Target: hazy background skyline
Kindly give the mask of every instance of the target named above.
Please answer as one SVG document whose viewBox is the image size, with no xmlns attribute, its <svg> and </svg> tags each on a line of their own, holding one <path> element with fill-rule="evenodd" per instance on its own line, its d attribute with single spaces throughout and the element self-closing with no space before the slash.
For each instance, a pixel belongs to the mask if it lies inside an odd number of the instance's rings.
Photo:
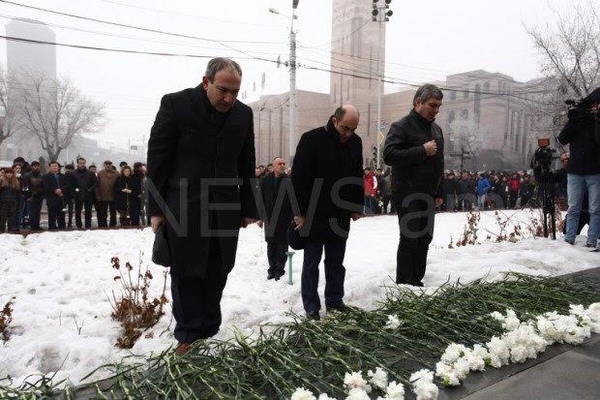
<svg viewBox="0 0 600 400">
<path fill-rule="evenodd" d="M 163 56 L 121 53 L 108 50 L 96 51 L 56 46 L 58 75 L 70 78 L 84 94 L 104 103 L 107 123 L 102 132 L 90 136 L 97 140 L 125 145 L 147 140 L 162 94 L 199 85 L 208 59 L 217 56 L 230 56 L 240 63 L 244 71 L 242 90 L 246 95 L 244 102 L 256 101 L 260 95 L 287 92 L 289 87 L 288 69 L 284 66 L 277 68 L 275 61 L 279 58 L 283 62 L 288 61 L 291 0 L 233 0 L 216 3 L 206 1 L 176 0 L 168 3 L 152 0 L 141 2 L 129 0 L 48 0 L 44 1 L 18 0 L 13 2 L 0 1 L 0 16 L 4 25 L 14 18 L 28 18 L 46 23 L 55 33 L 57 43 L 149 52 L 159 52 L 195 56 Z M 417 84 L 445 79 L 446 75 L 480 69 L 507 74 L 519 82 L 541 77 L 538 56 L 524 26 L 542 26 L 556 19 L 556 13 L 565 13 L 576 4 L 587 4 L 589 0 L 508 0 L 501 2 L 469 0 L 414 2 L 394 0 L 389 4 L 394 14 L 386 24 L 386 78 L 396 83 L 386 84 L 386 92 L 396 91 L 405 84 Z M 294 25 L 297 31 L 298 89 L 328 93 L 332 5 L 330 0 L 300 0 Z M 161 34 L 80 19 L 56 13 L 64 13 L 169 33 Z M 1 40 L 2 66 L 6 67 L 6 40 Z M 272 6 L 283 15 L 274 15 L 267 10 Z M 264 89 L 260 88 L 262 72 L 266 76 Z M 600 9 L 600 2 L 593 2 L 595 9 Z"/>
</svg>

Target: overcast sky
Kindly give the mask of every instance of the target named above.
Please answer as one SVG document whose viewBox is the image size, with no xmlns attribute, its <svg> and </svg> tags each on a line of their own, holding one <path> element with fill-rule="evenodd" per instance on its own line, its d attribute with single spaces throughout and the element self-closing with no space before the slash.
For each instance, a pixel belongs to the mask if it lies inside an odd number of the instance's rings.
<svg viewBox="0 0 600 400">
<path fill-rule="evenodd" d="M 54 30 L 58 43 L 152 52 L 198 55 L 206 58 L 141 55 L 57 47 L 58 74 L 71 78 L 84 93 L 105 104 L 108 123 L 104 131 L 94 137 L 104 141 L 123 143 L 147 140 L 162 94 L 195 86 L 200 82 L 207 60 L 213 56 L 227 56 L 237 59 L 244 71 L 243 89 L 248 94 L 247 101 L 255 100 L 261 91 L 253 92 L 253 81 L 260 91 L 261 72 L 266 72 L 266 88 L 262 93 L 288 92 L 289 83 L 286 67 L 279 68 L 271 61 L 288 59 L 291 0 L 171 0 L 167 2 L 155 0 L 13 0 L 16 3 L 175 34 L 171 35 L 152 33 L 68 17 L 11 4 L 0 2 L 0 17 L 4 25 L 12 17 L 24 17 L 45 22 Z M 556 13 L 564 13 L 575 4 L 592 3 L 600 13 L 600 0 L 513 0 L 493 1 L 471 0 L 438 0 L 420 1 L 392 0 L 391 7 L 394 13 L 387 25 L 386 75 L 402 82 L 420 83 L 443 79 L 449 74 L 479 69 L 507 74 L 520 82 L 539 77 L 539 57 L 523 26 L 543 26 L 556 18 Z M 331 0 L 300 0 L 297 15 L 298 62 L 306 66 L 328 69 L 331 34 Z M 299 89 L 329 92 L 329 75 L 325 72 L 299 69 L 297 85 Z M 5 65 L 5 42 L 1 39 L 2 65 Z M 387 85 L 386 92 L 397 90 L 401 85 Z M 269 13 L 270 6 L 289 17 Z M 205 40 L 181 37 L 176 35 L 194 36 Z"/>
</svg>

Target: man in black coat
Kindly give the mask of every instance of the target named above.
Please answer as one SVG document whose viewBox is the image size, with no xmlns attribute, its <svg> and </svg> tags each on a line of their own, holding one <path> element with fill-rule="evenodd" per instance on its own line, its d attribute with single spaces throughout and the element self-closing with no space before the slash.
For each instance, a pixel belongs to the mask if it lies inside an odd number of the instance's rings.
<svg viewBox="0 0 600 400">
<path fill-rule="evenodd" d="M 77 167 L 71 174 L 70 179 L 74 185 L 75 213 L 75 221 L 78 229 L 82 229 L 83 225 L 82 224 L 81 214 L 83 209 L 84 215 L 85 229 L 91 229 L 92 212 L 92 208 L 94 201 L 95 192 L 97 180 L 94 173 L 87 169 L 86 163 L 86 159 L 79 157 L 77 160 Z"/>
<path fill-rule="evenodd" d="M 50 171 L 42 177 L 42 185 L 48 211 L 48 224 L 49 230 L 64 229 L 65 227 L 65 219 L 64 208 L 66 204 L 65 201 L 65 195 L 69 190 L 68 181 L 65 175 L 60 172 L 60 164 L 56 161 L 51 161 L 49 164 Z"/>
<path fill-rule="evenodd" d="M 30 221 L 30 228 L 32 231 L 36 231 L 40 230 L 40 217 L 44 193 L 43 192 L 43 176 L 40 171 L 40 163 L 34 160 L 31 164 L 31 171 L 25 175 L 24 179 L 27 189 L 27 196 L 26 203 Z"/>
<path fill-rule="evenodd" d="M 425 274 L 427 253 L 433 234 L 436 205 L 441 205 L 443 199 L 435 198 L 441 179 L 444 167 L 443 145 L 444 141 L 441 128 L 434 122 L 442 104 L 443 94 L 439 88 L 430 84 L 422 85 L 416 92 L 413 101 L 413 108 L 407 116 L 392 124 L 386 138 L 384 149 L 384 162 L 392 167 L 393 185 L 393 200 L 397 209 L 400 229 L 400 240 L 397 253 L 397 266 L 396 283 L 423 286 L 422 280 Z"/>
<path fill-rule="evenodd" d="M 304 252 L 301 288 L 303 304 L 308 318 L 319 320 L 320 301 L 318 293 L 319 267 L 323 252 L 325 250 L 325 304 L 328 311 L 336 310 L 343 311 L 346 307 L 343 301 L 345 272 L 343 264 L 351 217 L 354 221 L 361 216 L 363 205 L 363 196 L 362 141 L 355 131 L 359 122 L 359 114 L 356 108 L 350 104 L 338 108 L 325 126 L 303 133 L 297 147 L 291 177 L 299 208 L 295 213 L 294 220 L 301 235 L 307 235 L 308 239 Z"/>
<path fill-rule="evenodd" d="M 236 100 L 241 84 L 242 70 L 236 62 L 225 58 L 216 58 L 209 61 L 202 83 L 197 87 L 164 96 L 150 135 L 148 146 L 148 206 L 154 232 L 160 224 L 165 224 L 171 257 L 171 286 L 173 301 L 173 313 L 176 321 L 175 336 L 179 343 L 177 351 L 180 355 L 189 350 L 191 342 L 213 336 L 218 332 L 221 322 L 220 302 L 228 274 L 234 266 L 240 227 L 245 227 L 257 219 L 256 204 L 250 179 L 254 178 L 255 154 L 252 109 Z"/>
<path fill-rule="evenodd" d="M 267 254 L 269 265 L 267 279 L 272 279 L 279 280 L 285 273 L 286 252 L 288 251 L 287 229 L 291 222 L 293 217 L 291 202 L 289 195 L 291 192 L 291 181 L 286 173 L 286 164 L 282 157 L 276 157 L 273 162 L 273 173 L 266 176 L 260 181 L 260 190 L 265 211 L 264 219 L 258 223 L 260 227 L 264 224 L 265 232 L 265 239 L 267 243 Z"/>
<path fill-rule="evenodd" d="M 567 180 L 568 208 L 566 218 L 566 228 L 565 241 L 574 245 L 581 211 L 584 193 L 588 193 L 590 221 L 587 234 L 586 247 L 597 248 L 600 235 L 600 86 L 582 100 L 578 108 L 569 111 L 569 119 L 559 135 L 558 141 L 563 145 L 569 144 L 570 156 L 567 167 Z"/>
</svg>

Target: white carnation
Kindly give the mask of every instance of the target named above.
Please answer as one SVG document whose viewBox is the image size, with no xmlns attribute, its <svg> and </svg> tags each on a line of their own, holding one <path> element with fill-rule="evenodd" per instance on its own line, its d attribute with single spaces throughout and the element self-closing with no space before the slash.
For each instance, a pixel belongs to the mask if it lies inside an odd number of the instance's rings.
<svg viewBox="0 0 600 400">
<path fill-rule="evenodd" d="M 386 389 L 386 395 L 383 399 L 390 400 L 403 400 L 404 398 L 405 390 L 403 384 L 400 383 L 400 384 L 395 381 L 391 381 L 388 385 Z"/>
<path fill-rule="evenodd" d="M 369 370 L 367 374 L 369 378 L 371 385 L 375 387 L 383 390 L 387 387 L 388 383 L 388 376 L 386 371 L 379 367 L 377 367 L 375 372 Z"/>
<path fill-rule="evenodd" d="M 455 361 L 464 356 L 468 349 L 462 344 L 451 343 L 446 349 L 442 355 L 441 360 L 447 363 L 451 363 Z"/>
<path fill-rule="evenodd" d="M 327 394 L 323 393 L 324 394 L 320 394 L 317 400 L 336 400 L 335 398 L 331 397 L 330 398 Z"/>
<path fill-rule="evenodd" d="M 316 398 L 311 391 L 308 390 L 302 387 L 303 388 L 296 388 L 295 392 L 291 395 L 291 400 L 316 400 Z"/>
<path fill-rule="evenodd" d="M 347 397 L 346 396 L 346 400 L 370 400 L 370 398 L 367 392 L 362 388 L 355 387 L 357 388 L 355 388 L 350 389 L 350 390 Z"/>
<path fill-rule="evenodd" d="M 363 378 L 362 375 L 362 371 L 358 371 L 360 372 L 345 373 L 344 386 L 348 389 L 360 388 L 367 392 L 370 392 L 371 388 Z"/>
<path fill-rule="evenodd" d="M 397 316 L 398 315 L 388 315 L 388 320 L 384 328 L 385 329 L 389 329 L 394 330 L 398 328 L 402 325 L 402 323 Z"/>
</svg>

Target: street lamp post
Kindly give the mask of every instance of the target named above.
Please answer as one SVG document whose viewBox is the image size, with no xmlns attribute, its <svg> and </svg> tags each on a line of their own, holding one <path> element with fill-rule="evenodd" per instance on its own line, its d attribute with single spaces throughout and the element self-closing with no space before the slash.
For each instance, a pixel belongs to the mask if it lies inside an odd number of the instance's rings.
<svg viewBox="0 0 600 400">
<path fill-rule="evenodd" d="M 292 13 L 290 19 L 290 42 L 289 46 L 290 50 L 289 63 L 290 78 L 289 87 L 289 151 L 290 165 L 292 165 L 296 147 L 296 115 L 297 111 L 296 84 L 296 33 L 294 29 L 294 20 L 298 18 L 295 12 L 299 2 L 299 0 L 292 0 Z M 286 16 L 273 8 L 268 8 L 270 13 Z"/>
<path fill-rule="evenodd" d="M 376 148 L 376 168 L 380 168 L 380 153 L 382 123 L 381 113 L 382 83 L 381 58 L 382 27 L 384 22 L 388 22 L 393 13 L 389 8 L 390 0 L 384 0 L 384 4 L 378 5 L 379 0 L 373 0 L 372 20 L 379 23 L 378 36 L 377 67 L 377 78 L 378 82 L 377 91 L 378 89 L 377 98 L 377 105 Z"/>
</svg>

